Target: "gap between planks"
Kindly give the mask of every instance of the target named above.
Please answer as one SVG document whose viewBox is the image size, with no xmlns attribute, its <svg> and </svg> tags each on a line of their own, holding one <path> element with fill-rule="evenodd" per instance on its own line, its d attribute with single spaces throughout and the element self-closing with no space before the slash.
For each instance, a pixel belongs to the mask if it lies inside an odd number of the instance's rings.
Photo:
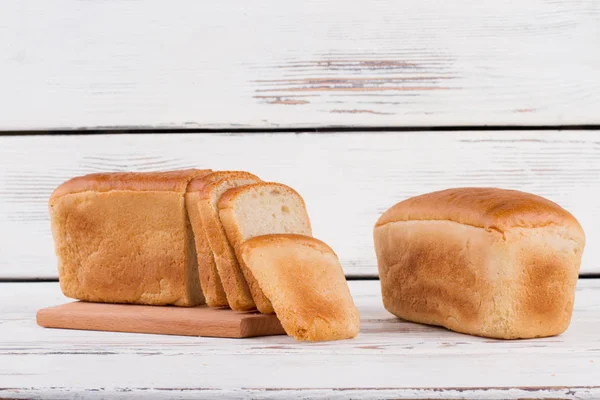
<svg viewBox="0 0 600 400">
<path fill-rule="evenodd" d="M 125 134 L 176 134 L 187 133 L 226 134 L 231 135 L 253 133 L 263 134 L 278 133 L 349 133 L 380 132 L 423 132 L 427 131 L 444 132 L 469 131 L 529 131 L 584 130 L 600 130 L 600 124 L 554 125 L 545 125 L 541 124 L 533 125 L 477 125 L 473 126 L 465 125 L 441 126 L 369 126 L 363 127 L 339 125 L 325 126 L 304 126 L 280 128 L 240 127 L 234 124 L 230 127 L 220 128 L 196 128 L 175 124 L 171 126 L 141 126 L 137 125 L 129 126 L 100 126 L 92 128 L 83 127 L 69 128 L 58 128 L 31 130 L 0 130 L 0 135 L 9 136 L 72 135 L 102 135 Z"/>
</svg>

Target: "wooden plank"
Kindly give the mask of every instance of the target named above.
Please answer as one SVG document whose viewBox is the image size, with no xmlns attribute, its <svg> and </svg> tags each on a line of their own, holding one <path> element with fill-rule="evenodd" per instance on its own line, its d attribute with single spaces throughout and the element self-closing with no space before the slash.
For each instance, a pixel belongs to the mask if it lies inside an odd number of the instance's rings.
<svg viewBox="0 0 600 400">
<path fill-rule="evenodd" d="M 222 2 L 117 0 L 105 2 L 63 0 L 58 2 L 5 0 L 0 17 L 0 130 L 21 129 L 124 127 L 226 128 L 250 127 L 501 125 L 600 124 L 600 51 L 600 34 L 600 5 L 596 0 L 458 1 L 410 0 L 399 3 L 388 0 L 332 1 L 312 0 L 303 2 L 263 0 L 249 4 L 242 0 Z"/>
<path fill-rule="evenodd" d="M 0 396 L 16 397 L 131 396 L 206 398 L 217 396 L 275 398 L 315 397 L 320 398 L 503 398 L 597 398 L 600 393 L 600 337 L 596 334 L 600 328 L 600 280 L 579 280 L 571 327 L 561 336 L 540 339 L 505 341 L 473 337 L 437 328 L 402 321 L 383 310 L 378 281 L 352 281 L 348 283 L 361 316 L 361 334 L 355 339 L 335 342 L 303 343 L 286 336 L 275 336 L 234 341 L 227 339 L 169 336 L 156 336 L 116 333 L 42 329 L 35 325 L 35 309 L 65 301 L 56 283 L 0 283 L 0 338 Z"/>
<path fill-rule="evenodd" d="M 0 137 L 0 260 L 0 278 L 57 278 L 46 200 L 58 184 L 72 176 L 101 171 L 135 170 L 140 171 L 198 167 L 251 170 L 265 180 L 279 181 L 295 188 L 305 199 L 316 237 L 328 243 L 338 254 L 347 275 L 376 276 L 377 272 L 371 231 L 380 214 L 397 202 L 411 196 L 448 187 L 471 186 L 493 186 L 523 190 L 545 196 L 571 211 L 580 221 L 587 235 L 587 246 L 584 252 L 582 273 L 600 273 L 600 247 L 592 245 L 600 241 L 600 206 L 594 195 L 600 185 L 600 144 L 597 131 L 517 131 L 513 132 L 449 132 L 309 134 L 167 134 L 22 136 Z"/>
<path fill-rule="evenodd" d="M 228 309 L 216 309 L 205 306 L 193 307 L 164 307 L 118 304 L 107 304 L 83 302 L 76 301 L 56 306 L 48 307 L 38 310 L 36 317 L 37 324 L 43 327 L 69 329 L 156 334 L 217 337 L 230 338 L 242 338 L 286 334 L 275 314 L 268 315 L 257 312 L 238 312 Z"/>
</svg>

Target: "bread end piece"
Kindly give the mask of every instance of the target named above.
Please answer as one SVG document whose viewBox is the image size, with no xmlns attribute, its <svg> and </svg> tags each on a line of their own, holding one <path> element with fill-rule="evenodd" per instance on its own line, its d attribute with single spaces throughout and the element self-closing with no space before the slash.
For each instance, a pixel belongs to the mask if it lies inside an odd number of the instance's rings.
<svg viewBox="0 0 600 400">
<path fill-rule="evenodd" d="M 339 260 L 331 248 L 321 241 L 305 235 L 285 234 L 274 234 L 254 237 L 241 244 L 239 253 L 258 281 L 262 289 L 273 305 L 275 312 L 287 334 L 300 341 L 323 341 L 353 338 L 358 334 L 360 326 L 359 313 L 354 304 Z"/>
</svg>

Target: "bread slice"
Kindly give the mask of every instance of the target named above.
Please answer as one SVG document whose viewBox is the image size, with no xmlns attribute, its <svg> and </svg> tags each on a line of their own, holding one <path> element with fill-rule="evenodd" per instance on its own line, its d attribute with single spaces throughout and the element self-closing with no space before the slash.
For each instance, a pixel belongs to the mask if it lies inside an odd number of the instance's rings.
<svg viewBox="0 0 600 400">
<path fill-rule="evenodd" d="M 59 186 L 48 201 L 58 266 L 60 284 L 64 295 L 85 301 L 161 305 L 192 306 L 202 304 L 204 300 L 198 279 L 196 255 L 192 230 L 189 222 L 184 196 L 189 182 L 193 177 L 205 175 L 209 170 L 188 170 L 184 171 L 137 173 L 105 173 L 88 175 L 72 179 Z"/>
<path fill-rule="evenodd" d="M 199 192 L 198 206 L 204 230 L 214 257 L 217 269 L 229 306 L 234 310 L 240 311 L 251 310 L 256 308 L 247 283 L 241 270 L 234 251 L 228 240 L 219 216 L 218 202 L 222 194 L 232 188 L 253 183 L 260 182 L 260 178 L 247 172 L 239 171 L 219 171 L 208 175 L 205 179 L 192 182 L 190 190 Z"/>
<path fill-rule="evenodd" d="M 288 233 L 307 235 L 312 235 L 310 222 L 303 199 L 295 190 L 283 184 L 271 182 L 260 182 L 228 190 L 219 200 L 220 218 L 230 243 L 237 252 L 243 242 L 253 237 L 269 234 Z M 238 253 L 238 260 L 250 289 L 253 298 L 259 311 L 266 314 L 274 312 L 272 305 L 261 289 L 258 283 Z"/>
<path fill-rule="evenodd" d="M 198 263 L 198 272 L 201 286 L 207 305 L 211 307 L 228 307 L 228 302 L 217 269 L 214 257 L 205 231 L 203 225 L 198 203 L 199 203 L 198 181 L 192 181 L 185 196 L 188 213 L 191 224 L 193 230 Z"/>
<path fill-rule="evenodd" d="M 287 334 L 299 340 L 308 341 L 319 341 L 345 339 L 355 337 L 359 331 L 359 314 L 354 304 L 339 261 L 332 249 L 324 243 L 309 236 L 289 234 L 278 234 L 253 237 L 240 245 L 239 254 L 249 268 L 272 305 Z"/>
</svg>

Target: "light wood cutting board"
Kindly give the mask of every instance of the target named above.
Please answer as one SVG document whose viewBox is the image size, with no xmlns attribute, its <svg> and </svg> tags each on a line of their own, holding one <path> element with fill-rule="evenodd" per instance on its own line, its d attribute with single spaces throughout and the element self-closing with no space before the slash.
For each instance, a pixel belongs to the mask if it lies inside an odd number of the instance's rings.
<svg viewBox="0 0 600 400">
<path fill-rule="evenodd" d="M 133 305 L 94 303 L 76 301 L 58 306 L 42 309 L 37 312 L 37 324 L 43 327 L 88 330 L 141 333 L 216 337 L 231 338 L 242 338 L 286 334 L 275 314 L 267 315 L 256 312 L 238 312 L 227 309 L 214 309 L 206 306 L 194 307 L 180 307 Z"/>
</svg>

